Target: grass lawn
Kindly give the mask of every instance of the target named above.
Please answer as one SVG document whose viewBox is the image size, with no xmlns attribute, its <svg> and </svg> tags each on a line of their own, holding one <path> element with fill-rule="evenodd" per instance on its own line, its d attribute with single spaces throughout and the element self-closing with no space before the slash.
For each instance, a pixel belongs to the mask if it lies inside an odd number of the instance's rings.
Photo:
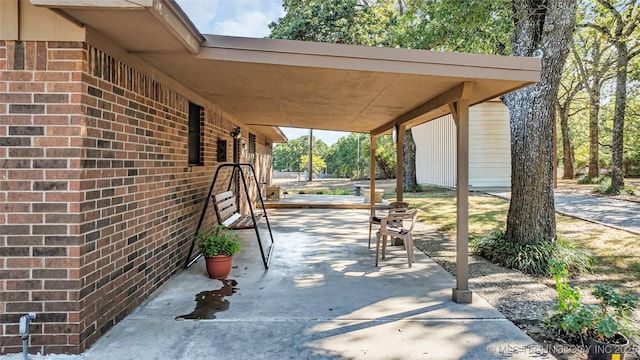
<svg viewBox="0 0 640 360">
<path fill-rule="evenodd" d="M 625 288 L 630 291 L 640 293 L 640 236 L 633 234 L 565 216 L 557 215 L 557 230 L 559 235 L 576 243 L 580 246 L 589 250 L 595 259 L 593 273 L 576 275 L 572 276 L 572 282 L 586 286 L 599 282 L 603 282 Z M 450 190 L 432 187 L 421 193 L 404 194 L 405 201 L 422 210 L 419 216 L 420 220 L 431 225 L 455 238 L 456 217 L 455 198 L 455 192 Z M 472 192 L 469 197 L 469 235 L 470 239 L 478 237 L 494 229 L 499 228 L 505 229 L 509 201 L 492 196 Z"/>
</svg>

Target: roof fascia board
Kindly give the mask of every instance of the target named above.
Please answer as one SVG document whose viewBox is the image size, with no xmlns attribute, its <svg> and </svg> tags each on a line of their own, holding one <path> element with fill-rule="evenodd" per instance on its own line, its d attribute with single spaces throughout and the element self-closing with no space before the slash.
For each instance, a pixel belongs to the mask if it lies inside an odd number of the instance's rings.
<svg viewBox="0 0 640 360">
<path fill-rule="evenodd" d="M 173 0 L 155 0 L 153 3 L 153 9 L 152 13 L 158 20 L 162 22 L 165 26 L 183 45 L 187 50 L 193 54 L 198 54 L 200 50 L 200 44 L 205 40 L 204 38 L 180 7 Z"/>
<path fill-rule="evenodd" d="M 0 1 L 0 40 L 19 40 L 19 15 L 18 0 L 6 0 L 4 1 Z"/>
<path fill-rule="evenodd" d="M 280 127 L 273 127 L 275 132 L 277 132 L 278 135 L 281 136 L 283 144 L 284 143 L 285 143 L 289 141 L 289 140 L 282 130 L 281 131 Z"/>
<path fill-rule="evenodd" d="M 33 5 L 40 6 L 60 8 L 103 8 L 122 9 L 120 8 L 140 9 L 152 6 L 155 0 L 136 0 L 135 2 L 126 0 L 102 0 L 98 1 L 92 0 L 29 0 Z"/>
<path fill-rule="evenodd" d="M 149 11 L 191 54 L 197 54 L 200 50 L 200 45 L 205 39 L 182 10 L 173 0 L 136 0 L 135 2 L 127 0 L 103 0 L 99 1 L 89 0 L 29 0 L 34 5 L 48 7 L 54 9 L 95 9 L 136 10 L 144 10 Z"/>
<path fill-rule="evenodd" d="M 371 47 L 355 45 L 320 43 L 288 40 L 245 38 L 213 35 L 204 35 L 206 40 L 202 45 L 201 52 L 198 57 L 206 59 L 310 67 L 328 68 L 348 70 L 388 72 L 405 74 L 439 76 L 452 76 L 471 79 L 482 78 L 536 82 L 540 80 L 540 58 L 514 57 L 477 54 L 455 53 L 395 48 Z"/>
<path fill-rule="evenodd" d="M 261 135 L 267 139 L 272 143 L 284 143 L 288 142 L 288 138 L 284 134 L 280 128 L 276 126 L 254 125 L 248 125 L 248 130 L 252 133 L 256 133 Z"/>
<path fill-rule="evenodd" d="M 407 123 L 412 120 L 420 116 L 447 105 L 451 103 L 468 97 L 473 87 L 473 82 L 463 82 L 455 86 L 418 106 L 399 116 L 393 120 L 371 131 L 369 135 L 374 136 L 384 133 L 393 128 Z"/>
</svg>

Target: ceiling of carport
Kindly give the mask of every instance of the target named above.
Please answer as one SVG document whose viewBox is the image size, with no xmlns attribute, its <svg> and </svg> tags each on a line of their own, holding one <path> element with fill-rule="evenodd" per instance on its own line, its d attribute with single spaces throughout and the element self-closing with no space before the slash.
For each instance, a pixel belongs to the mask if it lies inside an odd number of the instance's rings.
<svg viewBox="0 0 640 360">
<path fill-rule="evenodd" d="M 176 3 L 170 0 L 111 0 L 100 2 L 89 2 L 85 0 L 29 0 L 34 4 L 48 7 L 60 11 L 120 46 L 129 53 L 137 56 L 218 106 L 243 125 L 279 126 L 374 133 L 390 130 L 398 121 L 410 127 L 449 113 L 448 103 L 464 97 L 471 105 L 488 100 L 539 81 L 540 59 L 375 47 L 268 39 L 243 38 L 200 34 Z"/>
</svg>

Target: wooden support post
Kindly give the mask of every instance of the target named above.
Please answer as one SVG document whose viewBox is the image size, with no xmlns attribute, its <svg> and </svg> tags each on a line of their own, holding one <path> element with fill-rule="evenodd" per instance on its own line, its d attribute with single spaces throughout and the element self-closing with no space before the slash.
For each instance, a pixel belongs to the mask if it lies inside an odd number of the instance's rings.
<svg viewBox="0 0 640 360">
<path fill-rule="evenodd" d="M 457 183 L 456 188 L 457 210 L 456 245 L 456 288 L 453 289 L 452 297 L 455 302 L 460 303 L 472 303 L 472 293 L 469 289 L 468 282 L 469 275 L 468 256 L 468 225 L 469 167 L 469 104 L 467 100 L 459 100 L 449 104 L 453 116 L 456 123 L 457 150 L 456 155 L 456 173 Z"/>
<path fill-rule="evenodd" d="M 308 171 L 308 180 L 309 182 L 313 181 L 313 173 L 312 175 L 313 167 L 313 130 L 309 128 L 309 142 L 308 161 L 308 165 L 307 163 Z"/>
<path fill-rule="evenodd" d="M 370 148 L 370 205 L 371 207 L 375 206 L 375 176 L 376 172 L 375 161 L 375 153 L 377 136 L 371 136 L 370 143 L 371 143 Z"/>
<path fill-rule="evenodd" d="M 396 162 L 397 166 L 396 181 L 396 201 L 403 201 L 404 175 L 404 154 L 403 147 L 406 127 L 404 124 L 395 126 L 396 138 Z"/>
</svg>

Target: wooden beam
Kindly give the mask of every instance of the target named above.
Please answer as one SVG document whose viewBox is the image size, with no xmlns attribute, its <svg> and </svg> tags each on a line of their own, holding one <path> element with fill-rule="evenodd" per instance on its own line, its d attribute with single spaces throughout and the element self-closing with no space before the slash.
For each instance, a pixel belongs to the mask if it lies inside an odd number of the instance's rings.
<svg viewBox="0 0 640 360">
<path fill-rule="evenodd" d="M 458 122 L 458 118 L 459 116 L 457 107 L 455 103 L 450 103 L 448 104 L 449 106 L 450 112 L 454 120 L 454 122 L 457 126 Z"/>
<path fill-rule="evenodd" d="M 456 137 L 457 141 L 456 162 L 456 177 L 457 181 L 456 188 L 457 217 L 456 234 L 456 286 L 453 290 L 452 299 L 458 303 L 472 303 L 472 293 L 469 289 L 468 281 L 469 277 L 468 252 L 468 221 L 469 223 L 468 210 L 469 180 L 469 102 L 466 100 L 460 100 L 450 104 L 456 124 Z"/>
<path fill-rule="evenodd" d="M 473 83 L 469 82 L 463 82 L 455 86 L 407 112 L 401 115 L 395 119 L 375 129 L 370 132 L 371 135 L 379 135 L 399 125 L 401 125 L 429 112 L 447 105 L 460 99 L 467 98 L 470 94 Z"/>
<path fill-rule="evenodd" d="M 396 161 L 397 165 L 396 182 L 396 201 L 403 201 L 404 173 L 404 151 L 403 147 L 406 128 L 405 125 L 396 125 L 395 129 L 396 131 Z"/>
</svg>

